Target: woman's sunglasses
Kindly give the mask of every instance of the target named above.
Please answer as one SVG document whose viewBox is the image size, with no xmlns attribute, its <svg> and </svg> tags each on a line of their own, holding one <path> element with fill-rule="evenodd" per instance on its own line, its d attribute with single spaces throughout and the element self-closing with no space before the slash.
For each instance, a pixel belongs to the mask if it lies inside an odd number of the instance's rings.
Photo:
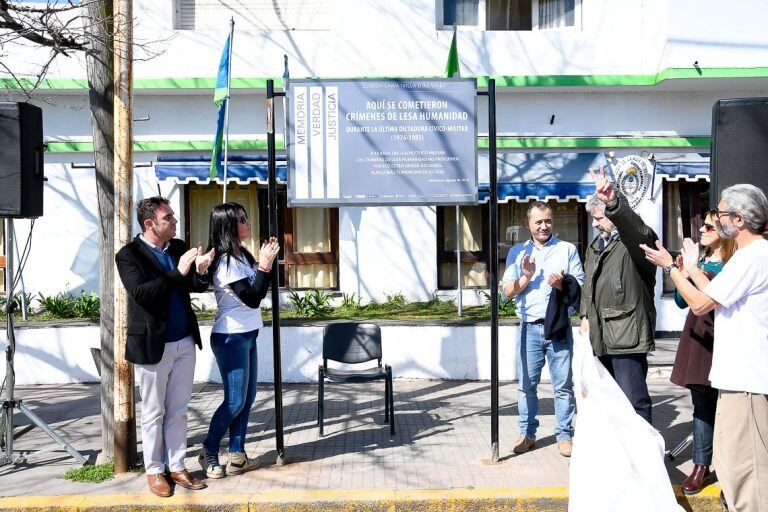
<svg viewBox="0 0 768 512">
<path fill-rule="evenodd" d="M 702 227 L 707 233 L 712 232 L 717 230 L 716 226 L 713 225 L 709 223 L 704 222 L 702 225 Z"/>
<path fill-rule="evenodd" d="M 242 224 L 246 224 L 248 221 L 248 217 L 246 216 L 241 216 L 238 218 L 238 222 Z"/>
</svg>

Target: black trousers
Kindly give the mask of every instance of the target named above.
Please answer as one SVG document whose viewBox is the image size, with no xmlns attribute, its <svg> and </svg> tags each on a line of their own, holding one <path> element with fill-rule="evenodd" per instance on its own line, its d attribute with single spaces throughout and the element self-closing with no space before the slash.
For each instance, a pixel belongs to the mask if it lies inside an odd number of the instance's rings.
<svg viewBox="0 0 768 512">
<path fill-rule="evenodd" d="M 617 383 L 629 400 L 636 412 L 650 424 L 652 424 L 652 402 L 648 391 L 646 379 L 648 367 L 647 354 L 608 355 L 599 357 L 600 361 Z"/>
</svg>

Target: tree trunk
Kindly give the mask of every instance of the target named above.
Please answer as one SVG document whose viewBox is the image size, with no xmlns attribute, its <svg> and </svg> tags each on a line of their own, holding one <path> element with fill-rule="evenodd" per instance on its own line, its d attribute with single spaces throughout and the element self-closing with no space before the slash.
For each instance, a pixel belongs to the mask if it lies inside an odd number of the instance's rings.
<svg viewBox="0 0 768 512">
<path fill-rule="evenodd" d="M 114 416 L 113 399 L 114 381 L 113 336 L 114 223 L 114 184 L 113 180 L 114 148 L 113 96 L 114 92 L 114 79 L 113 75 L 114 61 L 112 43 L 113 25 L 112 21 L 113 9 L 111 0 L 101 0 L 88 4 L 88 17 L 90 21 L 90 49 L 86 54 L 87 72 L 94 151 L 96 184 L 99 215 L 99 245 L 100 249 L 99 288 L 101 303 L 100 318 L 101 376 L 100 395 L 101 399 L 102 447 L 98 462 L 105 462 L 114 457 Z"/>
</svg>

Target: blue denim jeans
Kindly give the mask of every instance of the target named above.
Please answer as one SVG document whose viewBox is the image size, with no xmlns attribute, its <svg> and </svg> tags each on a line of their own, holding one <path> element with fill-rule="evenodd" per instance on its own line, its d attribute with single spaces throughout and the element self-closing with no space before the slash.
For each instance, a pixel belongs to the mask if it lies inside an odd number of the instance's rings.
<svg viewBox="0 0 768 512">
<path fill-rule="evenodd" d="M 694 435 L 692 458 L 693 463 L 708 466 L 712 464 L 713 448 L 714 426 L 716 413 L 717 401 L 717 390 L 710 388 L 705 388 L 701 389 L 691 388 L 691 394 L 693 406 L 693 437 Z"/>
<path fill-rule="evenodd" d="M 572 422 L 575 409 L 572 380 L 572 370 L 571 366 L 573 347 L 572 331 L 568 329 L 566 339 L 553 341 L 544 338 L 544 325 L 521 322 L 520 326 L 519 346 L 517 367 L 519 380 L 518 395 L 518 405 L 520 434 L 535 440 L 539 422 L 536 418 L 538 408 L 537 385 L 539 384 L 545 360 L 549 366 L 554 394 L 555 413 L 557 422 L 554 433 L 558 441 L 571 439 L 573 432 Z"/>
<path fill-rule="evenodd" d="M 224 400 L 213 414 L 208 433 L 202 444 L 209 454 L 219 453 L 219 446 L 225 433 L 229 430 L 229 452 L 243 452 L 250 411 L 256 395 L 257 385 L 257 342 L 258 329 L 250 332 L 229 334 L 211 333 L 211 346 L 221 374 L 224 393 Z"/>
</svg>

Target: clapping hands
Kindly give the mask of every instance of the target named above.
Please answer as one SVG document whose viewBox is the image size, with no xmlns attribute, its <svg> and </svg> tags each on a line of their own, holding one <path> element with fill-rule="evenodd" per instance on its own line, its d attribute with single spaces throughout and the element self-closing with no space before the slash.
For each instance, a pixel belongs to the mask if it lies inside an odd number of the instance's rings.
<svg viewBox="0 0 768 512">
<path fill-rule="evenodd" d="M 559 272 L 550 274 L 548 277 L 548 284 L 554 288 L 558 290 L 562 291 L 563 289 L 564 269 Z"/>
<path fill-rule="evenodd" d="M 196 269 L 198 274 L 202 274 L 206 273 L 212 262 L 215 256 L 215 250 L 213 247 L 208 253 L 203 253 L 203 249 L 201 245 L 197 250 L 195 261 Z"/>
<path fill-rule="evenodd" d="M 536 271 L 535 256 L 531 256 L 527 254 L 523 257 L 522 264 L 522 268 L 524 276 L 530 281 Z"/>
<path fill-rule="evenodd" d="M 275 237 L 271 237 L 262 244 L 259 254 L 259 270 L 265 272 L 269 272 L 275 259 L 279 255 L 280 247 Z"/>
</svg>

